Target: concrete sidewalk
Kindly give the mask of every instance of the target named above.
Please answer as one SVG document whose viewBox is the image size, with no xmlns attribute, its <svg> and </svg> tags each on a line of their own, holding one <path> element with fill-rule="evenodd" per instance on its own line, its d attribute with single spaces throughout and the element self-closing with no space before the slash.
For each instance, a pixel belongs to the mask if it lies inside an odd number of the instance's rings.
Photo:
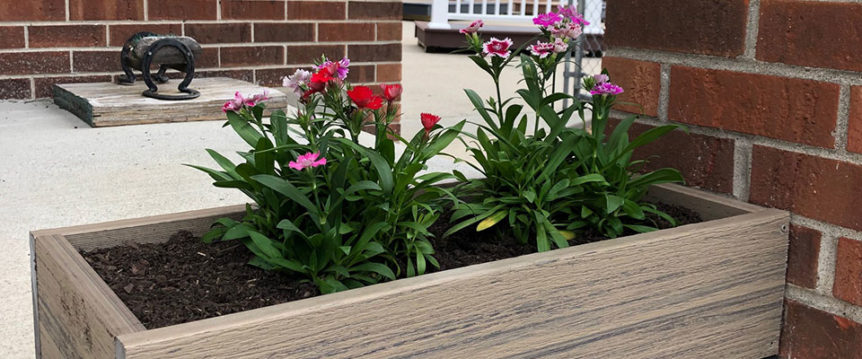
<svg viewBox="0 0 862 359">
<path fill-rule="evenodd" d="M 243 203 L 247 200 L 239 191 L 213 188 L 207 175 L 182 165 L 182 163 L 214 165 L 204 149 L 211 148 L 225 154 L 246 148 L 245 143 L 229 129 L 221 127 L 221 121 L 144 125 L 94 129 L 47 101 L 29 102 L 0 102 L 0 223 L 0 244 L 4 250 L 0 254 L 0 327 L 0 358 L 32 358 L 34 351 L 28 236 L 30 230 L 99 222 Z M 406 136 L 421 130 L 419 112 L 430 112 L 442 116 L 445 124 L 451 125 L 462 119 L 478 119 L 461 88 L 472 88 L 485 97 L 493 94 L 493 85 L 489 77 L 463 55 L 424 54 L 413 36 L 412 23 L 404 22 L 403 82 L 404 86 L 402 130 Z M 504 96 L 512 96 L 517 87 L 517 73 L 514 69 L 504 76 Z M 455 148 L 451 152 L 462 153 Z"/>
</svg>

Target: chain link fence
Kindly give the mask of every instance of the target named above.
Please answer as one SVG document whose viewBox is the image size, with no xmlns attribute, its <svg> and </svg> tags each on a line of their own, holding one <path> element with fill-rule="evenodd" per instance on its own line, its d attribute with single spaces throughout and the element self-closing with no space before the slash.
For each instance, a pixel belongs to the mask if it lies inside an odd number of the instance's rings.
<svg viewBox="0 0 862 359">
<path fill-rule="evenodd" d="M 583 27 L 583 34 L 578 43 L 578 47 L 567 60 L 564 70 L 564 92 L 573 93 L 580 88 L 581 79 L 602 72 L 602 57 L 604 53 L 604 46 L 603 39 L 605 28 L 606 0 L 569 0 L 576 5 L 578 10 L 590 24 Z M 580 90 L 579 96 L 590 96 L 585 92 Z"/>
</svg>

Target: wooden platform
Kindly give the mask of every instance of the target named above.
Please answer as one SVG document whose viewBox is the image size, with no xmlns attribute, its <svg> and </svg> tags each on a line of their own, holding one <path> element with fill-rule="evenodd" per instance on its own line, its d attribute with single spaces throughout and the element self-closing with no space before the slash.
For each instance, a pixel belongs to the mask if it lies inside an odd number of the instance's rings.
<svg viewBox="0 0 862 359">
<path fill-rule="evenodd" d="M 92 83 L 58 84 L 53 87 L 53 97 L 56 105 L 71 112 L 93 127 L 157 123 L 211 120 L 224 120 L 225 117 L 221 109 L 224 102 L 233 98 L 237 90 L 246 96 L 261 93 L 267 88 L 271 98 L 267 103 L 267 109 L 284 109 L 287 105 L 287 98 L 284 93 L 276 89 L 258 86 L 248 82 L 229 78 L 199 78 L 193 80 L 190 87 L 199 91 L 202 95 L 194 100 L 178 101 L 159 100 L 142 96 L 141 94 L 147 87 L 141 80 L 132 86 L 127 86 L 110 83 Z M 160 85 L 160 93 L 172 94 L 177 92 L 176 87 L 181 80 L 174 79 L 167 83 Z"/>
<path fill-rule="evenodd" d="M 427 51 L 460 49 L 466 47 L 466 41 L 464 35 L 459 33 L 459 30 L 468 26 L 471 22 L 450 22 L 451 29 L 429 29 L 427 21 L 415 21 L 415 36 L 422 47 Z M 536 38 L 541 35 L 541 31 L 534 26 L 500 25 L 485 25 L 479 33 L 483 39 L 494 37 L 502 39 L 508 37 L 512 39 L 516 48 L 525 43 L 535 42 Z M 593 52 L 602 51 L 603 43 L 603 35 L 585 34 L 586 38 L 584 52 Z"/>
</svg>

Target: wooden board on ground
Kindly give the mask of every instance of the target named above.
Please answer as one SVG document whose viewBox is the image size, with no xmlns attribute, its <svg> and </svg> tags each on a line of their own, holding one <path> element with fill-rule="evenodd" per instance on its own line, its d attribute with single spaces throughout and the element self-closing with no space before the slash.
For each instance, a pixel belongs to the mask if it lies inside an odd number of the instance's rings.
<svg viewBox="0 0 862 359">
<path fill-rule="evenodd" d="M 208 120 L 224 120 L 225 117 L 221 109 L 224 102 L 233 98 L 236 91 L 248 96 L 268 90 L 271 98 L 267 103 L 268 110 L 287 108 L 287 96 L 279 90 L 260 86 L 244 81 L 230 78 L 198 78 L 193 80 L 189 87 L 200 92 L 201 96 L 195 99 L 180 101 L 160 100 L 141 96 L 146 87 L 143 81 L 138 81 L 131 87 L 108 82 L 96 83 L 58 84 L 53 87 L 54 101 L 58 106 L 71 112 L 94 127 L 157 123 L 197 121 Z M 172 79 L 167 83 L 159 85 L 159 94 L 179 94 L 176 88 L 181 79 Z"/>
<path fill-rule="evenodd" d="M 710 221 L 455 269 L 158 329 L 145 330 L 76 251 L 122 244 L 126 241 L 154 242 L 166 238 L 168 232 L 178 230 L 204 231 L 215 216 L 241 214 L 238 206 L 34 232 L 37 353 L 45 357 L 141 358 L 270 357 L 311 358 L 393 357 L 466 358 L 486 357 L 645 358 L 761 358 L 776 354 L 781 325 L 789 214 L 785 211 L 767 209 L 717 195 L 673 185 L 661 185 L 650 193 L 656 200 L 688 206 Z M 79 303 L 71 308 L 64 300 Z"/>
</svg>

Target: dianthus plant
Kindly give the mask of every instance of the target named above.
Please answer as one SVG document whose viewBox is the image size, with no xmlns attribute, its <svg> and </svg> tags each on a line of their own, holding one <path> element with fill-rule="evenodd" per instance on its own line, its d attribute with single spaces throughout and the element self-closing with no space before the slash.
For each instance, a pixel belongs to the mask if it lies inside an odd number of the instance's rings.
<svg viewBox="0 0 862 359">
<path fill-rule="evenodd" d="M 205 241 L 240 241 L 255 255 L 250 264 L 264 268 L 292 272 L 314 282 L 324 293 L 352 288 L 398 277 L 422 274 L 430 266 L 437 266 L 428 228 L 438 219 L 442 201 L 448 196 L 447 191 L 432 185 L 452 176 L 444 173 L 420 173 L 428 160 L 436 155 L 458 136 L 462 123 L 448 130 L 422 117 L 424 130 L 407 141 L 389 128 L 397 113 L 401 85 L 383 85 L 378 96 L 370 87 L 350 85 L 346 80 L 350 60 L 329 61 L 324 58 L 310 70 L 300 70 L 285 79 L 284 85 L 300 96 L 300 108 L 290 117 L 280 110 L 273 111 L 268 122 L 263 118 L 265 95 L 247 98 L 239 94 L 224 106 L 228 124 L 252 148 L 239 154 L 244 162 L 236 164 L 212 150 L 207 150 L 222 169 L 218 170 L 195 166 L 215 179 L 215 186 L 239 189 L 254 201 L 241 220 L 223 218 L 203 237 Z M 359 136 L 365 127 L 375 130 L 375 136 Z"/>
<path fill-rule="evenodd" d="M 512 40 L 492 38 L 485 42 L 478 34 L 483 23 L 479 20 L 464 30 L 469 49 L 475 52 L 470 59 L 491 76 L 497 88 L 496 96 L 484 100 L 473 90 L 464 90 L 482 119 L 470 148 L 475 168 L 484 174 L 484 178 L 469 180 L 459 173 L 455 173 L 464 183 L 466 201 L 457 205 L 451 219 L 457 223 L 446 233 L 451 233 L 475 224 L 478 231 L 490 229 L 512 234 L 521 242 L 534 241 L 539 251 L 568 246 L 570 241 L 597 234 L 615 238 L 625 233 L 655 230 L 655 224 L 646 214 L 652 213 L 673 223 L 673 219 L 642 200 L 651 184 L 682 181 L 679 171 L 664 169 L 636 176 L 644 162 L 631 160 L 633 150 L 677 128 L 673 126 L 658 126 L 629 141 L 628 130 L 635 117 L 622 120 L 609 136 L 605 136 L 610 111 L 623 89 L 612 83 L 606 74 L 585 80 L 583 86 L 593 94 L 589 102 L 581 102 L 577 97 L 555 91 L 553 84 L 556 70 L 568 52 L 574 49 L 586 21 L 571 7 L 561 7 L 557 11 L 537 16 L 533 21 L 542 30 L 542 37 L 524 49 L 512 50 Z M 519 98 L 501 99 L 499 76 L 516 57 L 523 76 L 523 88 L 517 91 Z M 591 129 L 586 128 L 586 113 L 591 113 Z M 562 103 L 566 99 L 572 102 L 567 107 Z M 577 114 L 581 121 L 573 120 Z"/>
</svg>

